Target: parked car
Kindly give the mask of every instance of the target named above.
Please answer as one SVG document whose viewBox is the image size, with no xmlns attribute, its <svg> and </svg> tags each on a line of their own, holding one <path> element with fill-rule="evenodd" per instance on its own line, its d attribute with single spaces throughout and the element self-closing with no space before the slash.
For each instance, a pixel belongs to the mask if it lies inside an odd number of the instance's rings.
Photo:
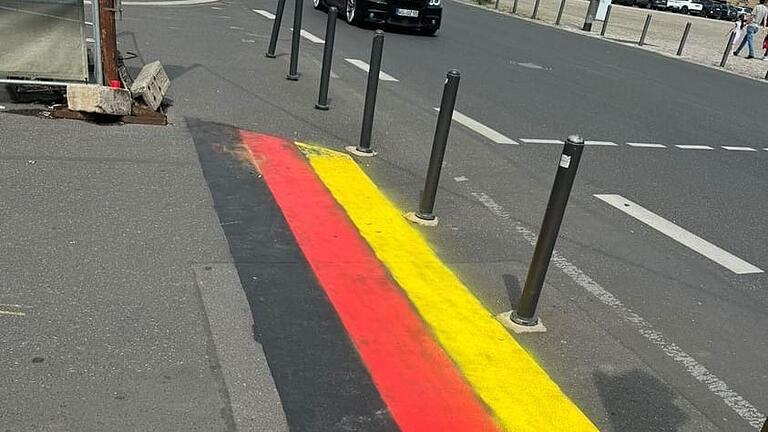
<svg viewBox="0 0 768 432">
<path fill-rule="evenodd" d="M 677 12 L 685 14 L 689 14 L 700 15 L 703 13 L 703 5 L 692 0 L 667 0 L 667 9 Z"/>
<path fill-rule="evenodd" d="M 330 6 L 338 7 L 339 12 L 350 24 L 357 25 L 369 24 L 388 25 L 411 28 L 417 30 L 421 33 L 429 35 L 433 34 L 440 28 L 442 15 L 441 0 L 313 0 L 313 6 L 317 9 L 323 10 Z"/>
<path fill-rule="evenodd" d="M 737 12 L 737 16 L 739 14 L 751 14 L 753 11 L 753 9 L 748 7 L 736 7 Z"/>
<path fill-rule="evenodd" d="M 661 10 L 666 10 L 667 8 L 667 0 L 651 0 L 650 2 L 650 6 L 652 9 Z"/>
<path fill-rule="evenodd" d="M 727 5 L 727 14 L 723 17 L 720 18 L 726 20 L 731 21 L 735 21 L 737 20 L 739 15 L 738 8 L 735 7 L 731 5 Z"/>
</svg>

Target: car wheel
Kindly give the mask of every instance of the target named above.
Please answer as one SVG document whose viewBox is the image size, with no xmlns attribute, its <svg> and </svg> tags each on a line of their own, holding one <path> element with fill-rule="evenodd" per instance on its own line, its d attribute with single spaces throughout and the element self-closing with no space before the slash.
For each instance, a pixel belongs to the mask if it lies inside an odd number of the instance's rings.
<svg viewBox="0 0 768 432">
<path fill-rule="evenodd" d="M 345 15 L 347 22 L 354 25 L 358 25 L 362 24 L 363 18 L 365 12 L 364 8 L 357 2 L 361 2 L 364 0 L 346 0 L 346 11 Z"/>
<path fill-rule="evenodd" d="M 688 8 L 685 6 L 684 6 L 680 9 L 680 13 L 684 14 L 688 14 L 689 12 Z"/>
<path fill-rule="evenodd" d="M 327 9 L 327 5 L 325 4 L 324 0 L 313 0 L 313 6 L 315 9 L 324 11 Z"/>
</svg>

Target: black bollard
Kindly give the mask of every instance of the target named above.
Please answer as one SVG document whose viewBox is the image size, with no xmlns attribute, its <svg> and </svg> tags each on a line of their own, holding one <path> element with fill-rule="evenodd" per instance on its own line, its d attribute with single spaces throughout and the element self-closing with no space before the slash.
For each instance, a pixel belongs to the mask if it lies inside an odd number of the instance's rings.
<svg viewBox="0 0 768 432">
<path fill-rule="evenodd" d="M 509 318 L 517 324 L 525 326 L 534 326 L 539 323 L 536 314 L 536 310 L 548 267 L 554 248 L 581 157 L 584 146 L 584 141 L 580 136 L 572 135 L 567 138 L 560 159 L 558 168 L 528 273 L 523 291 L 516 309 Z"/>
<path fill-rule="evenodd" d="M 337 8 L 333 6 L 328 8 L 327 23 L 324 46 L 320 85 L 318 100 L 314 108 L 321 110 L 329 110 L 328 95 L 335 36 L 335 29 L 337 18 Z"/>
<path fill-rule="evenodd" d="M 561 0 L 561 3 L 558 12 L 555 24 L 559 26 L 561 22 L 562 16 L 565 8 L 566 2 L 566 0 Z"/>
<path fill-rule="evenodd" d="M 645 21 L 644 25 L 639 42 L 638 43 L 639 47 L 644 45 L 648 30 L 651 22 L 652 16 L 651 14 L 648 14 Z"/>
<path fill-rule="evenodd" d="M 531 19 L 537 19 L 538 12 L 540 4 L 540 0 L 535 0 L 534 7 L 532 14 Z"/>
<path fill-rule="evenodd" d="M 444 157 L 451 125 L 460 79 L 460 72 L 456 70 L 451 70 L 447 73 L 447 77 L 444 87 L 432 149 L 428 166 L 424 189 L 422 194 L 418 211 L 414 214 L 417 223 L 423 221 L 427 222 L 432 221 L 436 224 L 437 218 L 433 215 L 435 201 Z"/>
<path fill-rule="evenodd" d="M 499 4 L 500 0 L 496 0 L 495 5 L 495 10 L 498 10 L 499 8 Z"/>
<path fill-rule="evenodd" d="M 512 13 L 512 14 L 516 14 L 518 7 L 518 1 L 520 0 L 513 0 Z"/>
<path fill-rule="evenodd" d="M 764 79 L 767 80 L 768 80 L 768 71 L 767 71 L 765 76 Z M 768 432 L 767 430 L 766 432 Z"/>
<path fill-rule="evenodd" d="M 587 32 L 591 32 L 593 24 L 597 11 L 599 4 L 599 0 L 590 0 L 582 30 Z"/>
<path fill-rule="evenodd" d="M 731 32 L 730 36 L 719 65 L 721 67 L 725 67 L 728 57 L 728 56 L 731 51 L 735 36 L 735 32 Z"/>
<path fill-rule="evenodd" d="M 303 7 L 303 0 L 295 0 L 294 21 L 292 35 L 292 42 L 290 58 L 289 72 L 286 78 L 292 81 L 298 81 L 299 77 L 298 70 L 298 57 L 299 55 L 302 19 Z"/>
<path fill-rule="evenodd" d="M 681 56 L 683 52 L 685 44 L 687 40 L 692 24 L 691 22 L 687 23 L 682 36 L 676 55 Z"/>
<path fill-rule="evenodd" d="M 367 155 L 373 155 L 374 153 L 371 148 L 371 139 L 378 85 L 382 59 L 384 39 L 384 32 L 377 29 L 373 38 L 370 63 L 368 75 L 363 117 L 361 136 L 359 145 L 355 148 L 356 154 Z"/>
<path fill-rule="evenodd" d="M 603 21 L 603 22 L 600 35 L 605 36 L 607 29 L 612 9 L 612 5 L 608 5 L 605 17 Z"/>
<path fill-rule="evenodd" d="M 265 56 L 269 58 L 275 58 L 276 54 L 275 53 L 281 24 L 284 11 L 285 5 L 286 0 L 278 0 L 278 3 L 270 39 L 268 50 Z"/>
</svg>

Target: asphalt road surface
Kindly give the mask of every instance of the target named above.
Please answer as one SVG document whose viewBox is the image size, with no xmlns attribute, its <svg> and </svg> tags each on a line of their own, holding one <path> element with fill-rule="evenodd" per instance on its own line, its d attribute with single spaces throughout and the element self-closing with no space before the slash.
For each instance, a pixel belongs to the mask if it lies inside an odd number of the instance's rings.
<svg viewBox="0 0 768 432">
<path fill-rule="evenodd" d="M 587 38 L 451 1 L 445 4 L 444 25 L 435 38 L 393 31 L 386 34 L 383 70 L 395 80 L 381 82 L 373 144 L 381 155 L 363 163 L 369 175 L 404 210 L 414 207 L 422 184 L 445 72 L 455 68 L 462 72 L 457 109 L 464 117 L 453 125 L 436 211 L 442 222 L 437 229 L 424 231 L 444 261 L 451 264 L 493 314 L 509 310 L 519 294 L 559 157 L 560 145 L 551 143 L 577 132 L 588 141 L 539 310 L 549 332 L 518 338 L 603 431 L 756 430 L 768 411 L 768 339 L 768 302 L 765 247 L 768 231 L 763 221 L 768 145 L 761 103 L 768 94 L 762 83 L 604 41 Z M 121 30 L 121 49 L 139 54 L 130 64 L 161 59 L 173 81 L 173 117 L 179 125 L 193 118 L 267 132 L 341 148 L 357 141 L 365 73 L 347 59 L 367 61 L 372 31 L 338 23 L 331 112 L 313 111 L 322 46 L 316 39 L 324 38 L 325 15 L 305 4 L 299 83 L 286 82 L 290 11 L 284 19 L 277 60 L 263 58 L 272 22 L 262 11 L 274 12 L 273 1 L 252 0 L 173 8 L 129 6 Z"/>
</svg>

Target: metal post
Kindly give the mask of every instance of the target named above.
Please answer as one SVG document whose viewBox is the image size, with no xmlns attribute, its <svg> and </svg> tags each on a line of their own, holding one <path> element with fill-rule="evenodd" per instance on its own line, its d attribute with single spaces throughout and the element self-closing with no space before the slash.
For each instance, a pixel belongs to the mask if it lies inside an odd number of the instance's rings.
<svg viewBox="0 0 768 432">
<path fill-rule="evenodd" d="M 328 8 L 327 23 L 324 46 L 323 59 L 321 74 L 320 87 L 318 101 L 315 105 L 315 108 L 321 110 L 329 110 L 328 97 L 328 93 L 332 62 L 335 36 L 335 29 L 337 18 L 337 8 L 333 6 Z"/>
<path fill-rule="evenodd" d="M 731 32 L 728 42 L 726 46 L 721 60 L 719 66 L 721 67 L 725 67 L 730 51 L 731 51 L 735 36 L 735 32 Z"/>
<path fill-rule="evenodd" d="M 360 142 L 355 150 L 360 154 L 373 155 L 371 148 L 371 139 L 377 92 L 383 52 L 384 34 L 383 30 L 376 30 L 375 34 L 373 38 L 371 56 L 367 84 Z"/>
<path fill-rule="evenodd" d="M 639 42 L 638 43 L 639 47 L 644 45 L 648 30 L 651 22 L 652 16 L 651 14 L 648 14 L 645 21 L 644 25 Z"/>
<path fill-rule="evenodd" d="M 268 50 L 265 56 L 269 58 L 275 58 L 276 56 L 275 52 L 284 11 L 286 0 L 278 0 L 278 3 L 272 30 L 269 45 Z"/>
<path fill-rule="evenodd" d="M 537 19 L 538 12 L 540 4 L 540 0 L 535 0 L 534 8 L 532 14 L 531 19 Z"/>
<path fill-rule="evenodd" d="M 92 9 L 93 35 L 94 42 L 93 53 L 94 75 L 96 85 L 105 85 L 103 74 L 102 55 L 101 51 L 102 47 L 100 33 L 100 24 L 99 1 L 91 1 Z"/>
<path fill-rule="evenodd" d="M 687 23 L 682 36 L 676 55 L 681 56 L 683 52 L 685 44 L 687 40 L 692 24 L 691 22 Z"/>
<path fill-rule="evenodd" d="M 444 87 L 437 124 L 423 192 L 421 198 L 419 208 L 415 214 L 416 218 L 425 221 L 435 221 L 436 218 L 433 213 L 442 165 L 445 153 L 460 80 L 460 72 L 456 70 L 450 70 L 447 74 L 447 78 Z"/>
<path fill-rule="evenodd" d="M 561 22 L 562 17 L 566 3 L 566 0 L 561 0 L 561 3 L 558 12 L 555 24 L 559 26 Z"/>
<path fill-rule="evenodd" d="M 767 71 L 765 76 L 764 79 L 767 80 L 768 80 L 768 71 Z M 768 432 L 767 430 L 766 432 Z"/>
<path fill-rule="evenodd" d="M 495 5 L 495 9 L 498 10 L 499 8 L 499 6 L 500 0 L 496 0 Z"/>
<path fill-rule="evenodd" d="M 538 322 L 536 315 L 536 309 L 561 224 L 578 167 L 584 146 L 584 140 L 579 136 L 573 135 L 568 137 L 564 146 L 538 238 L 527 276 L 523 292 L 518 303 L 517 309 L 511 314 L 510 319 L 517 324 L 527 326 L 535 326 Z"/>
<path fill-rule="evenodd" d="M 600 36 L 605 36 L 607 29 L 612 9 L 612 5 L 608 5 L 608 6 L 605 17 L 603 21 Z"/>
<path fill-rule="evenodd" d="M 292 43 L 290 57 L 289 73 L 286 78 L 292 81 L 298 81 L 299 77 L 298 70 L 298 60 L 300 45 L 300 38 L 303 8 L 303 0 L 295 0 L 294 19 L 292 34 Z"/>
<path fill-rule="evenodd" d="M 582 30 L 587 32 L 591 32 L 592 27 L 597 11 L 599 4 L 599 0 L 590 0 Z"/>
<path fill-rule="evenodd" d="M 517 12 L 518 6 L 518 1 L 520 0 L 513 0 L 512 13 L 513 14 L 515 14 Z"/>
<path fill-rule="evenodd" d="M 115 4 L 113 0 L 92 0 L 98 2 L 99 14 L 99 30 L 103 67 L 102 71 L 105 84 L 110 85 L 112 82 L 120 80 L 118 69 L 117 37 L 115 19 Z"/>
</svg>

